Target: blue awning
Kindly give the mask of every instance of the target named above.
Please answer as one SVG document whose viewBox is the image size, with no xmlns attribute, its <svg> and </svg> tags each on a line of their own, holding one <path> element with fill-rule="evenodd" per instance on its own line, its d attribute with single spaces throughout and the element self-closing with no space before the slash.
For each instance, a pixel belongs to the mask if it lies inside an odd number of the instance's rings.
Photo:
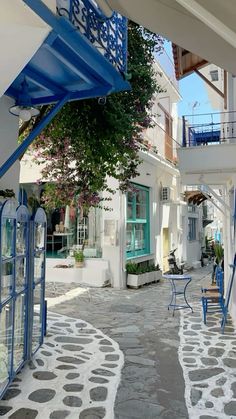
<svg viewBox="0 0 236 419">
<path fill-rule="evenodd" d="M 26 80 L 29 88 L 29 95 L 31 99 L 32 105 L 42 105 L 56 102 L 64 97 L 67 92 L 71 94 L 71 100 L 76 100 L 88 98 L 104 96 L 113 92 L 131 89 L 129 83 L 125 80 L 125 76 L 103 55 L 99 51 L 67 18 L 57 16 L 50 10 L 46 6 L 42 1 L 24 0 L 25 3 L 47 23 L 53 28 L 51 32 L 45 41 L 30 61 L 18 76 L 6 92 L 7 95 L 17 100 L 20 92 L 23 80 Z"/>
</svg>

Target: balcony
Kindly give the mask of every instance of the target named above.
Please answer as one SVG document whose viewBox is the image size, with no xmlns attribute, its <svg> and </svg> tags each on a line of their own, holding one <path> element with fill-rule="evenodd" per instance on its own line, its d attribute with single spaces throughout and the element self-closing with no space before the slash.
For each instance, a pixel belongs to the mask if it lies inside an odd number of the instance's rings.
<svg viewBox="0 0 236 419">
<path fill-rule="evenodd" d="M 93 0 L 47 0 L 46 4 L 41 0 L 23 0 L 25 8 L 31 11 L 49 27 L 50 31 L 48 35 L 39 46 L 37 51 L 25 65 L 8 89 L 6 94 L 15 99 L 19 103 L 21 95 L 22 81 L 27 80 L 30 101 L 33 106 L 48 104 L 59 101 L 66 95 L 70 95 L 70 100 L 76 100 L 95 97 L 105 96 L 113 92 L 130 89 L 130 84 L 125 80 L 126 66 L 127 40 L 127 19 L 115 13 L 109 18 L 104 16 Z M 30 43 L 30 37 L 26 41 Z"/>
<path fill-rule="evenodd" d="M 203 177 L 206 183 L 214 185 L 224 184 L 229 180 L 232 174 L 236 172 L 235 160 L 236 144 L 236 111 L 231 112 L 211 113 L 207 114 L 189 115 L 183 117 L 183 137 L 182 148 L 178 150 L 179 162 L 179 166 L 183 179 L 186 184 L 201 184 Z"/>
<path fill-rule="evenodd" d="M 236 137 L 236 111 L 229 112 L 224 112 L 204 114 L 191 115 L 183 116 L 183 147 L 192 147 L 196 146 L 217 144 L 228 143 L 235 141 Z"/>
<path fill-rule="evenodd" d="M 126 72 L 127 62 L 127 19 L 114 12 L 110 18 L 108 18 L 101 12 L 94 0 L 72 0 L 65 2 L 66 1 L 57 0 L 57 11 L 58 15 L 67 17 L 69 20 L 94 46 L 119 72 L 124 74 Z"/>
<path fill-rule="evenodd" d="M 177 164 L 177 149 L 180 145 L 165 129 L 162 125 L 156 122 L 153 117 L 153 127 L 143 131 L 143 137 L 141 145 L 141 148 L 145 151 L 149 153 L 157 155 L 175 165 Z"/>
</svg>

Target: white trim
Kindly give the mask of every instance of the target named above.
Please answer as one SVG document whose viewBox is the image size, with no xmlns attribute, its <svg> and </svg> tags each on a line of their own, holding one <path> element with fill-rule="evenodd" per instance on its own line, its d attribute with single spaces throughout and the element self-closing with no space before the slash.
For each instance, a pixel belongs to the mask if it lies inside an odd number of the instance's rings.
<svg viewBox="0 0 236 419">
<path fill-rule="evenodd" d="M 179 4 L 187 10 L 193 15 L 207 26 L 228 43 L 236 49 L 236 33 L 223 23 L 217 18 L 194 0 L 176 0 Z"/>
</svg>

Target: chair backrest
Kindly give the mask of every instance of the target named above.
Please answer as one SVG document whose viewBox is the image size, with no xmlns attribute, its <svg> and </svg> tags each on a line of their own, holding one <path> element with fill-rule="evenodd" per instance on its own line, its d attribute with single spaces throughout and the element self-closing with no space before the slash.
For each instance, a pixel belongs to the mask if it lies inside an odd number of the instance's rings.
<svg viewBox="0 0 236 419">
<path fill-rule="evenodd" d="M 227 310 L 229 305 L 232 289 L 235 276 L 236 266 L 236 253 L 234 259 L 234 264 L 229 266 L 232 268 L 232 273 L 229 281 L 228 284 L 225 297 L 225 307 Z"/>
<path fill-rule="evenodd" d="M 224 273 L 221 267 L 217 266 L 216 271 L 216 285 L 217 285 L 219 289 L 219 293 L 223 296 L 224 292 Z"/>
</svg>

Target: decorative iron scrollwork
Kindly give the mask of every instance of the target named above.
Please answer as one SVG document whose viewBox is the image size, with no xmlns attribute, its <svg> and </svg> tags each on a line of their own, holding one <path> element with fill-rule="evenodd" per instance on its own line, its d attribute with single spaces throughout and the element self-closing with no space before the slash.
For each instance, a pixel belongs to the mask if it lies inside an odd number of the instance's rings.
<svg viewBox="0 0 236 419">
<path fill-rule="evenodd" d="M 120 73 L 126 73 L 127 55 L 127 19 L 114 12 L 111 18 L 104 16 L 94 0 L 57 0 L 57 10 L 59 15 L 62 16 L 67 17 L 73 24 L 99 51 Z"/>
</svg>

